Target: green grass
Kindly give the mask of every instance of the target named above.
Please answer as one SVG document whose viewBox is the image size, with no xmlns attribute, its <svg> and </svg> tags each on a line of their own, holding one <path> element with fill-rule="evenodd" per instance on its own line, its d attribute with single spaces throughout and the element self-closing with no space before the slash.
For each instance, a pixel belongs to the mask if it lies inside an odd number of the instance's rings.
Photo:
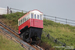
<svg viewBox="0 0 75 50">
<path fill-rule="evenodd" d="M 21 47 L 21 45 L 9 39 L 8 39 L 2 35 L 1 34 L 0 32 L 0 50 L 23 50 L 25 49 Z"/>
<path fill-rule="evenodd" d="M 67 24 L 62 24 L 58 23 L 48 20 L 45 19 L 43 20 L 44 28 L 43 30 L 48 34 L 49 33 L 52 37 L 56 38 L 62 42 L 67 44 L 66 45 L 70 46 L 74 46 L 75 49 L 75 26 L 71 26 Z M 11 27 L 15 30 L 18 31 L 18 25 L 17 27 L 18 23 L 17 22 L 18 18 L 19 18 L 25 14 L 27 13 L 16 12 L 18 13 L 9 14 L 7 15 L 3 15 L 3 18 L 0 20 L 4 20 L 2 21 L 7 24 L 7 25 Z M 42 39 L 40 39 L 44 42 L 45 42 L 50 45 L 55 46 L 59 46 L 60 44 L 55 43 L 51 40 L 49 40 L 49 39 L 45 37 L 44 32 L 42 35 Z"/>
<path fill-rule="evenodd" d="M 2 15 L 2 19 L 0 19 L 1 20 L 5 23 L 11 27 L 15 30 L 17 31 L 18 29 L 18 19 L 24 15 L 25 14 L 27 13 L 17 12 L 15 13 L 4 15 Z M 10 23 L 10 24 L 9 25 L 9 23 Z"/>
<path fill-rule="evenodd" d="M 44 19 L 44 29 L 43 30 L 47 33 L 49 33 L 52 37 L 56 38 L 61 41 L 61 42 L 66 43 L 67 46 L 74 46 L 75 49 L 75 26 L 66 25 L 58 23 L 48 20 Z M 42 40 L 48 43 L 49 44 L 51 44 L 53 46 L 58 46 L 60 45 L 53 42 L 52 41 L 47 39 L 48 38 L 44 38 L 44 36 L 42 36 Z"/>
</svg>

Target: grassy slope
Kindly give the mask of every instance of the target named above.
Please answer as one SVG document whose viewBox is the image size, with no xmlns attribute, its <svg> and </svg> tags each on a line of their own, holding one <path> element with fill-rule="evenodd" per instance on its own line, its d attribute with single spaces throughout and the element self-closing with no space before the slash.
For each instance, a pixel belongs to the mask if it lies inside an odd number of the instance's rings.
<svg viewBox="0 0 75 50">
<path fill-rule="evenodd" d="M 0 33 L 0 50 L 23 50 L 25 49 L 21 47 L 20 44 L 16 43 L 13 41 L 9 39 L 8 39 Z"/>
<path fill-rule="evenodd" d="M 53 36 L 54 38 L 56 38 L 62 42 L 67 44 L 66 45 L 68 45 L 68 46 L 74 46 L 75 47 L 75 27 L 74 26 L 70 26 L 70 25 L 64 25 L 65 24 L 55 23 L 56 22 L 50 21 L 50 20 L 44 20 L 44 29 L 43 29 L 46 33 L 49 33 L 50 35 Z M 55 44 L 54 43 L 49 41 L 49 40 L 44 39 L 44 41 L 46 41 L 48 44 L 51 44 L 52 43 L 53 46 L 55 46 Z M 56 45 L 57 45 L 57 44 Z"/>
<path fill-rule="evenodd" d="M 2 15 L 0 20 L 5 23 L 9 26 L 13 28 L 14 30 L 18 31 L 18 19 L 25 14 L 27 13 L 16 12 L 18 13 L 15 13 L 6 15 Z"/>
<path fill-rule="evenodd" d="M 75 45 L 75 27 L 74 26 L 66 25 L 58 23 L 56 23 L 52 21 L 48 20 L 44 20 L 44 29 L 43 29 L 46 33 L 50 33 L 50 35 L 54 37 L 55 38 L 56 38 L 70 46 L 74 46 L 75 47 L 74 43 Z M 25 14 L 23 13 L 18 12 L 13 14 L 4 15 L 1 17 L 5 17 L 0 19 L 4 21 L 4 23 L 5 23 L 17 31 L 18 31 L 17 21 L 18 19 L 19 18 Z M 42 35 L 42 41 L 47 42 L 47 43 L 52 45 L 53 46 L 54 46 L 59 45 L 55 43 L 50 40 L 48 40 L 48 39 L 43 36 L 45 35 Z M 10 24 L 9 25 L 9 23 L 10 23 Z"/>
</svg>

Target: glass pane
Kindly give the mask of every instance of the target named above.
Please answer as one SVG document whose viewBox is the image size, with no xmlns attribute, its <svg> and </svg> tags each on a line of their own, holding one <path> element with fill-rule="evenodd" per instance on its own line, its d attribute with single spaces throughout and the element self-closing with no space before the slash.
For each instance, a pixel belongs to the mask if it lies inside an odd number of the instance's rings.
<svg viewBox="0 0 75 50">
<path fill-rule="evenodd" d="M 34 16 L 34 19 L 36 19 L 36 13 Z"/>
<path fill-rule="evenodd" d="M 21 19 L 20 21 L 20 26 L 21 24 Z"/>
<path fill-rule="evenodd" d="M 23 19 L 23 24 L 24 22 L 24 17 Z"/>
<path fill-rule="evenodd" d="M 39 19 L 39 15 L 37 15 L 37 19 Z"/>
<path fill-rule="evenodd" d="M 23 24 L 23 20 L 22 18 L 22 22 Z"/>
<path fill-rule="evenodd" d="M 27 18 L 25 18 L 26 20 L 27 22 Z"/>
<path fill-rule="evenodd" d="M 26 18 L 23 19 L 26 21 Z"/>
<path fill-rule="evenodd" d="M 21 23 L 22 25 L 22 21 L 21 19 Z"/>
<path fill-rule="evenodd" d="M 33 13 L 31 13 L 31 18 L 33 18 Z"/>
<path fill-rule="evenodd" d="M 40 15 L 40 20 L 42 20 L 42 15 Z"/>
</svg>

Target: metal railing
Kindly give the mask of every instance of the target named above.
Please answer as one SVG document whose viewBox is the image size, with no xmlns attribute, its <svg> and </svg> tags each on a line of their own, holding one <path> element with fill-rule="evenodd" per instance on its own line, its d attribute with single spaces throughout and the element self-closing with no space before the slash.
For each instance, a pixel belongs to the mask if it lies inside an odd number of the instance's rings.
<svg viewBox="0 0 75 50">
<path fill-rule="evenodd" d="M 67 24 L 75 26 L 75 20 L 73 20 L 62 18 L 54 16 L 50 16 L 50 15 L 43 14 L 44 17 L 42 18 L 49 20 L 51 20 L 58 23 Z M 29 11 L 27 11 L 14 8 L 11 8 L 7 7 L 7 11 L 8 13 L 7 14 L 18 12 L 22 12 L 25 13 Z"/>
<path fill-rule="evenodd" d="M 21 10 L 19 9 L 7 7 L 7 14 L 15 13 L 18 12 L 27 13 L 28 11 Z"/>
<path fill-rule="evenodd" d="M 73 20 L 62 18 L 53 16 L 47 15 L 44 14 L 44 19 L 51 20 L 58 23 L 66 24 L 75 26 L 75 20 Z"/>
</svg>

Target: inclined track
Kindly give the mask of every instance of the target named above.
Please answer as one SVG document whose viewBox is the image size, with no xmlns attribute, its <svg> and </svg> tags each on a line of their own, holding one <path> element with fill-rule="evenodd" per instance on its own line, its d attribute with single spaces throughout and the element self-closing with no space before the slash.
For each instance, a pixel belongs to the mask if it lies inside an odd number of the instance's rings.
<svg viewBox="0 0 75 50">
<path fill-rule="evenodd" d="M 0 27 L 4 32 L 9 34 L 9 35 L 13 37 L 18 41 L 27 47 L 27 49 L 36 50 L 36 49 L 32 47 L 22 40 L 17 37 L 13 34 L 1 26 Z"/>
<path fill-rule="evenodd" d="M 0 23 L 0 28 L 3 32 L 8 34 L 10 36 L 14 37 L 18 43 L 20 43 L 25 49 L 30 50 L 45 50 L 43 49 L 37 45 L 31 45 L 22 40 L 18 35 L 18 33 L 17 33 L 13 30 L 1 22 Z"/>
</svg>

